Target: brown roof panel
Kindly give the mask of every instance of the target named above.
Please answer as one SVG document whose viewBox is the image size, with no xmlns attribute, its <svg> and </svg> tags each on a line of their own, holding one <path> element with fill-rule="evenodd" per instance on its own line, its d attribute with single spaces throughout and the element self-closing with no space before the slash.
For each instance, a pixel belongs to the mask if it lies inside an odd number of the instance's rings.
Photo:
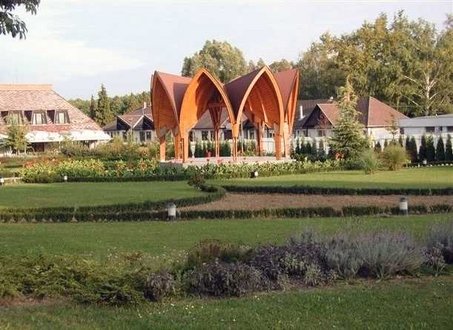
<svg viewBox="0 0 453 330">
<path fill-rule="evenodd" d="M 376 126 L 389 126 L 394 119 L 398 124 L 398 120 L 401 119 L 408 118 L 408 117 L 386 104 L 378 100 L 373 97 L 369 97 L 369 104 L 367 120 L 367 127 Z"/>
<path fill-rule="evenodd" d="M 156 74 L 160 79 L 170 99 L 178 114 L 179 114 L 181 107 L 183 98 L 186 90 L 191 81 L 191 78 L 160 72 L 156 72 Z"/>
<path fill-rule="evenodd" d="M 226 90 L 232 106 L 235 116 L 237 116 L 242 101 L 248 88 L 249 88 L 252 82 L 260 72 L 261 72 L 262 68 L 260 68 L 240 77 L 236 78 L 225 85 Z"/>
<path fill-rule="evenodd" d="M 286 110 L 290 97 L 292 91 L 298 74 L 298 70 L 296 69 L 292 69 L 284 71 L 274 73 L 274 76 L 276 80 L 280 90 L 282 98 L 283 104 L 284 109 Z"/>
</svg>

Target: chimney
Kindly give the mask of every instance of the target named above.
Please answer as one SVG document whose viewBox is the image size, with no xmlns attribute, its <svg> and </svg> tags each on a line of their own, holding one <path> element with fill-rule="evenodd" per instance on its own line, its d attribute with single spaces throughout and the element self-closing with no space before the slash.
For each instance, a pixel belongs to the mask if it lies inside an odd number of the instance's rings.
<svg viewBox="0 0 453 330">
<path fill-rule="evenodd" d="M 303 111 L 303 105 L 300 105 L 299 110 L 299 120 L 303 119 L 304 116 Z"/>
<path fill-rule="evenodd" d="M 145 110 L 147 106 L 147 104 L 145 101 L 143 104 L 142 114 L 144 115 L 145 114 Z"/>
</svg>

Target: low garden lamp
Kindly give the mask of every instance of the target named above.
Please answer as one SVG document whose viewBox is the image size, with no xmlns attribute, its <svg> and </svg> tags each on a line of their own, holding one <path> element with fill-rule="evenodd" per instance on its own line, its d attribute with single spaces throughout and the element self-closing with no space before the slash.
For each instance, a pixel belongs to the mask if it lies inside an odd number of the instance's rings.
<svg viewBox="0 0 453 330">
<path fill-rule="evenodd" d="M 408 201 L 407 197 L 404 197 L 404 196 L 400 198 L 399 205 L 399 210 L 400 214 L 407 215 L 408 215 Z"/>
<path fill-rule="evenodd" d="M 167 212 L 168 218 L 169 220 L 173 220 L 176 219 L 176 207 L 175 203 L 171 202 L 167 204 Z"/>
<path fill-rule="evenodd" d="M 63 181 L 66 182 L 68 181 L 68 176 L 66 175 L 63 176 Z"/>
<path fill-rule="evenodd" d="M 2 177 L 0 177 L 0 184 L 2 187 L 5 183 L 5 179 Z"/>
</svg>

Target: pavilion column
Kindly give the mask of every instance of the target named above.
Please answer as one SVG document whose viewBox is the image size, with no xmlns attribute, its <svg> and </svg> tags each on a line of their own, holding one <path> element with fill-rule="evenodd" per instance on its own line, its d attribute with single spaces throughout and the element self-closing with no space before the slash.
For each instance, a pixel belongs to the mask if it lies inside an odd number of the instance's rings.
<svg viewBox="0 0 453 330">
<path fill-rule="evenodd" d="M 179 132 L 175 134 L 174 138 L 174 142 L 175 158 L 177 160 L 181 159 L 181 136 Z"/>
<path fill-rule="evenodd" d="M 219 127 L 215 127 L 214 135 L 215 143 L 215 156 L 216 158 L 220 157 L 220 147 L 219 143 L 220 137 L 219 139 L 220 134 L 220 130 Z"/>
<path fill-rule="evenodd" d="M 289 126 L 287 122 L 285 122 L 283 126 L 283 135 L 284 153 L 284 157 L 290 157 L 291 153 L 290 137 L 289 130 Z"/>
<path fill-rule="evenodd" d="M 263 137 L 263 132 L 264 126 L 262 122 L 258 122 L 257 125 L 256 134 L 257 132 L 257 148 L 258 156 L 263 156 L 264 152 Z"/>
<path fill-rule="evenodd" d="M 232 125 L 232 141 L 233 139 L 232 151 L 233 161 L 237 161 L 237 151 L 239 132 L 239 124 L 236 123 Z"/>
<path fill-rule="evenodd" d="M 282 150 L 281 146 L 282 142 L 282 136 L 279 127 L 275 127 L 274 130 L 274 135 L 275 153 L 276 159 L 279 160 L 282 158 Z"/>
<path fill-rule="evenodd" d="M 185 163 L 188 161 L 189 157 L 189 149 L 190 147 L 189 142 L 190 144 L 189 138 L 189 134 L 186 132 L 182 132 L 180 142 L 181 140 L 182 154 L 182 162 Z"/>
<path fill-rule="evenodd" d="M 160 149 L 160 161 L 165 161 L 166 159 L 166 136 L 164 135 L 159 138 Z"/>
</svg>

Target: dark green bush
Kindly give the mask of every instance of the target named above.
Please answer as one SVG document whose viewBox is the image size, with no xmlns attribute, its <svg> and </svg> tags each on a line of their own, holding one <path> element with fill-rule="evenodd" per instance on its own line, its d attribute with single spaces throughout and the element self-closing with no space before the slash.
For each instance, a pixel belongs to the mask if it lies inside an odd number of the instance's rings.
<svg viewBox="0 0 453 330">
<path fill-rule="evenodd" d="M 241 263 L 225 263 L 216 261 L 210 263 L 204 264 L 189 272 L 186 277 L 186 284 L 190 293 L 205 296 L 225 297 L 234 296 L 242 296 L 248 293 L 261 290 L 265 287 L 265 282 L 260 272 L 256 269 L 248 265 Z"/>
</svg>

